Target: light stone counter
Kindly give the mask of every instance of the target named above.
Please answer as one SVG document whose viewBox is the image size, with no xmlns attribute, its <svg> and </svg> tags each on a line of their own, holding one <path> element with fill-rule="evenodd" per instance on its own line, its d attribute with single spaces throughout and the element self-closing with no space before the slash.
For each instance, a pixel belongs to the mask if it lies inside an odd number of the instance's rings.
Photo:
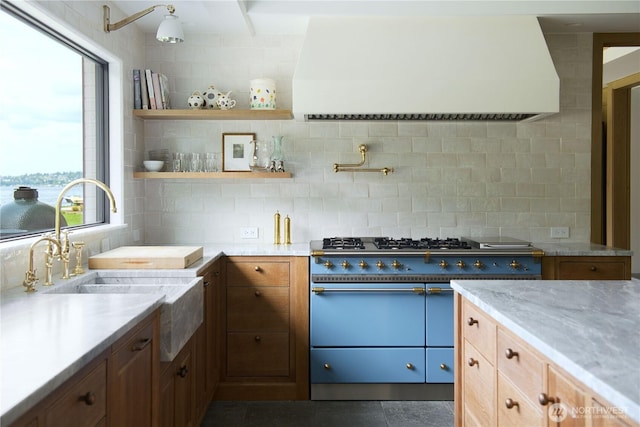
<svg viewBox="0 0 640 427">
<path fill-rule="evenodd" d="M 161 305 L 164 296 L 156 294 L 137 295 L 99 294 L 50 294 L 38 293 L 27 295 L 23 298 L 10 298 L 2 301 L 0 317 L 1 332 L 0 337 L 0 425 L 8 425 L 53 391 L 94 358 L 100 354 Z"/>
<path fill-rule="evenodd" d="M 623 409 L 635 422 L 640 422 L 640 279 L 628 281 L 518 281 L 453 280 L 451 287 L 486 312 L 496 320 L 605 399 L 611 404 Z"/>
<path fill-rule="evenodd" d="M 544 251 L 546 256 L 632 256 L 633 252 L 629 250 L 609 247 L 602 245 L 590 243 L 573 242 L 569 242 L 565 243 L 535 243 L 532 245 Z"/>
</svg>

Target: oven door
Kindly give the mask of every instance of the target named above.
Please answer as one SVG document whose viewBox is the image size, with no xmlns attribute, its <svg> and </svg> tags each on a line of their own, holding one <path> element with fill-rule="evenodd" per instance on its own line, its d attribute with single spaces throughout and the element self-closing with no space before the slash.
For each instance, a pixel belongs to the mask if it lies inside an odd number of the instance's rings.
<svg viewBox="0 0 640 427">
<path fill-rule="evenodd" d="M 425 347 L 425 289 L 423 284 L 401 283 L 368 283 L 364 284 L 352 283 L 328 283 L 321 286 L 312 285 L 310 308 L 310 343 L 312 347 Z"/>
<path fill-rule="evenodd" d="M 454 335 L 453 293 L 452 289 L 448 283 L 426 283 L 426 347 L 453 347 Z"/>
</svg>

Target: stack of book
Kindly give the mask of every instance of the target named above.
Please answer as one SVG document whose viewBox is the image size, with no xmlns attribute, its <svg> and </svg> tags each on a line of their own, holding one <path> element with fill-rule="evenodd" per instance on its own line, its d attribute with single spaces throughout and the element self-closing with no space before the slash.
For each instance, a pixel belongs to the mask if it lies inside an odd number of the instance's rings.
<svg viewBox="0 0 640 427">
<path fill-rule="evenodd" d="M 134 109 L 157 109 L 159 110 L 171 108 L 168 89 L 168 79 L 164 74 L 155 72 L 149 69 L 143 70 L 133 69 Z"/>
</svg>

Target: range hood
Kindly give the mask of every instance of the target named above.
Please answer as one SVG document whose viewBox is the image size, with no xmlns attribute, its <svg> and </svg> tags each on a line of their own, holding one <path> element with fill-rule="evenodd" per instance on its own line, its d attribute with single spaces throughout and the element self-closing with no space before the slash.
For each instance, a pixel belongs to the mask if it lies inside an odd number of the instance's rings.
<svg viewBox="0 0 640 427">
<path fill-rule="evenodd" d="M 538 22 L 534 16 L 504 16 L 438 17 L 311 17 L 293 80 L 293 111 L 296 119 L 314 120 L 533 120 L 559 111 L 559 80 Z"/>
</svg>

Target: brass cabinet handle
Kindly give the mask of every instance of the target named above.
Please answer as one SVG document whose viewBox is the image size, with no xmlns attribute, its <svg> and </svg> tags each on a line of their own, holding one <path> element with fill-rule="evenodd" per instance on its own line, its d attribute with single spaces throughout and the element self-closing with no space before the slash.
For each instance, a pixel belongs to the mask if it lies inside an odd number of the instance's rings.
<svg viewBox="0 0 640 427">
<path fill-rule="evenodd" d="M 254 269 L 256 272 L 260 272 L 261 271 L 261 267 L 259 266 L 255 266 Z"/>
<path fill-rule="evenodd" d="M 507 398 L 505 401 L 505 405 L 507 409 L 511 409 L 514 407 L 519 407 L 519 403 L 515 401 L 510 398 Z"/>
<path fill-rule="evenodd" d="M 324 369 L 328 370 L 332 369 L 331 368 L 330 364 L 326 363 L 323 365 Z"/>
<path fill-rule="evenodd" d="M 257 297 L 261 296 L 261 292 L 258 290 L 257 289 L 254 293 L 255 296 Z"/>
<path fill-rule="evenodd" d="M 407 369 L 412 370 L 414 369 L 414 365 L 410 363 L 407 363 L 406 366 Z"/>
<path fill-rule="evenodd" d="M 515 351 L 514 352 L 511 348 L 507 348 L 505 351 L 505 356 L 507 359 L 511 359 L 514 357 L 518 358 L 519 357 L 519 353 Z"/>
<path fill-rule="evenodd" d="M 132 347 L 131 351 L 138 352 L 136 351 L 141 351 L 151 343 L 152 339 L 150 338 L 144 338 L 140 340 Z"/>
<path fill-rule="evenodd" d="M 469 358 L 468 362 L 468 366 L 473 367 L 475 365 L 479 365 L 479 361 L 473 358 Z"/>
<path fill-rule="evenodd" d="M 478 324 L 478 320 L 474 319 L 473 317 L 469 317 L 468 322 L 467 320 L 467 324 L 470 326 L 473 326 L 474 324 Z"/>
<path fill-rule="evenodd" d="M 83 395 L 78 399 L 83 402 L 88 406 L 91 406 L 95 404 L 97 399 L 96 400 L 96 395 L 92 392 L 90 391 Z"/>
<path fill-rule="evenodd" d="M 444 363 L 441 363 L 440 365 L 440 369 L 444 370 L 448 370 L 448 366 Z"/>
<path fill-rule="evenodd" d="M 590 267 L 590 271 L 594 271 L 594 273 L 597 269 L 597 267 L 593 265 Z"/>
<path fill-rule="evenodd" d="M 545 406 L 549 404 L 550 403 L 556 403 L 556 399 L 552 397 L 547 396 L 547 394 L 545 393 L 540 393 L 538 397 L 538 402 L 539 400 L 540 405 Z"/>
<path fill-rule="evenodd" d="M 261 337 L 258 335 L 254 337 L 254 339 L 256 342 L 260 342 L 261 341 Z"/>
<path fill-rule="evenodd" d="M 177 375 L 181 377 L 181 378 L 185 378 L 189 371 L 187 366 L 185 365 L 184 365 L 179 368 Z"/>
</svg>

